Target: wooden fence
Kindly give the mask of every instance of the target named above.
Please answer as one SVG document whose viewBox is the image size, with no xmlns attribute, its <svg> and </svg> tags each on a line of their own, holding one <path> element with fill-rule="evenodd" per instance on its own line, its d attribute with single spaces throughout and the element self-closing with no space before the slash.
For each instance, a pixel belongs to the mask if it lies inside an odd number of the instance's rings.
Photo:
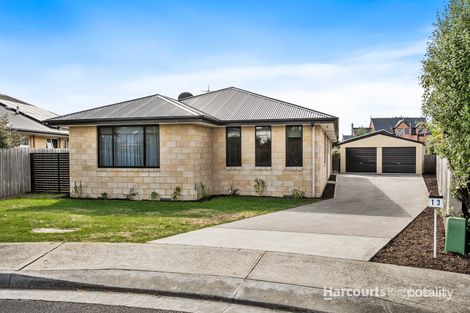
<svg viewBox="0 0 470 313">
<path fill-rule="evenodd" d="M 0 198 L 14 197 L 31 191 L 31 178 L 30 155 L 32 153 L 49 153 L 68 152 L 68 149 L 39 149 L 17 148 L 13 148 L 11 149 L 0 149 Z"/>
<path fill-rule="evenodd" d="M 436 174 L 436 155 L 424 155 L 423 166 L 423 174 L 433 175 Z"/>
<path fill-rule="evenodd" d="M 332 155 L 332 172 L 335 173 L 339 173 L 340 169 L 340 154 L 338 153 Z"/>
<path fill-rule="evenodd" d="M 452 173 L 449 167 L 447 159 L 442 159 L 438 156 L 436 159 L 436 175 L 438 186 L 439 192 L 444 198 L 444 206 L 450 211 L 451 209 L 454 213 L 459 214 L 461 213 L 463 203 L 457 199 L 453 196 L 450 190 L 450 186 L 452 178 Z"/>
</svg>

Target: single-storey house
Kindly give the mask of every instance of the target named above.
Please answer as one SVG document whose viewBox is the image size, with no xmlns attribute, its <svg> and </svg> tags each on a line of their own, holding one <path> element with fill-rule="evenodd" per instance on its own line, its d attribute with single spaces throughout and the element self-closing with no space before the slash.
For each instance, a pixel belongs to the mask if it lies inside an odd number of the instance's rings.
<svg viewBox="0 0 470 313">
<path fill-rule="evenodd" d="M 27 148 L 67 148 L 68 142 L 68 130 L 57 127 L 52 127 L 45 125 L 44 120 L 59 116 L 49 111 L 9 96 L 0 93 L 0 116 L 6 115 L 8 119 L 8 127 L 20 135 L 20 146 Z"/>
<path fill-rule="evenodd" d="M 422 174 L 424 154 L 425 150 L 423 142 L 401 137 L 390 133 L 384 130 L 374 132 L 353 138 L 344 141 L 339 144 L 340 148 L 340 173 L 354 172 L 375 173 L 379 174 L 386 173 L 409 173 Z"/>
<path fill-rule="evenodd" d="M 200 182 L 210 188 L 213 195 L 226 194 L 231 187 L 238 189 L 241 195 L 257 195 L 253 181 L 258 177 L 264 180 L 266 187 L 264 195 L 279 197 L 291 194 L 294 188 L 303 191 L 307 197 L 320 197 L 331 172 L 331 148 L 338 135 L 338 118 L 324 113 L 234 87 L 231 87 L 194 96 L 186 92 L 176 99 L 157 94 L 49 119 L 48 124 L 68 126 L 70 135 L 70 175 L 71 185 L 82 183 L 82 196 L 97 197 L 106 192 L 109 198 L 122 198 L 132 189 L 139 194 L 134 199 L 149 199 L 151 193 L 156 192 L 163 198 L 169 198 L 177 186 L 181 188 L 180 200 L 193 200 L 201 197 Z"/>
</svg>

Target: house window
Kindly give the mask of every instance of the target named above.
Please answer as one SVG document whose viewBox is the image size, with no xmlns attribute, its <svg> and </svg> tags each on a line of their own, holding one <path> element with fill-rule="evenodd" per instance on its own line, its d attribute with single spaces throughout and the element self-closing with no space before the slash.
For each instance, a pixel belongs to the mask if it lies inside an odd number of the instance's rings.
<svg viewBox="0 0 470 313">
<path fill-rule="evenodd" d="M 46 144 L 48 149 L 58 148 L 58 139 L 54 139 L 48 138 Z"/>
<path fill-rule="evenodd" d="M 396 133 L 398 136 L 402 136 L 403 134 L 403 129 L 396 129 Z"/>
<path fill-rule="evenodd" d="M 302 126 L 286 126 L 286 167 L 299 167 L 303 166 L 303 156 L 302 133 Z"/>
<path fill-rule="evenodd" d="M 241 166 L 241 127 L 226 127 L 226 166 Z"/>
<path fill-rule="evenodd" d="M 260 167 L 270 167 L 272 159 L 271 156 L 271 149 L 272 135 L 270 126 L 259 126 L 255 128 L 255 166 Z"/>
<path fill-rule="evenodd" d="M 160 163 L 159 138 L 159 126 L 133 126 L 111 127 L 99 127 L 99 146 L 98 150 L 100 167 L 119 167 L 123 168 L 136 167 L 159 167 Z"/>
</svg>

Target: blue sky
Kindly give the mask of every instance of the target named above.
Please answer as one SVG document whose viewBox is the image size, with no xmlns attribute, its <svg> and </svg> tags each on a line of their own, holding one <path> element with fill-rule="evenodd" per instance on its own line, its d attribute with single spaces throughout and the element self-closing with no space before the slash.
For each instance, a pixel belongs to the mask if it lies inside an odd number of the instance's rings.
<svg viewBox="0 0 470 313">
<path fill-rule="evenodd" d="M 350 123 L 367 124 L 370 116 L 420 115 L 421 90 L 418 83 L 420 64 L 436 13 L 444 7 L 445 1 L 193 1 L 0 1 L 0 93 L 6 93 L 61 114 L 155 93 L 176 97 L 181 90 L 199 93 L 210 85 L 212 90 L 233 85 L 323 111 L 340 117 L 341 133 L 348 133 Z"/>
</svg>

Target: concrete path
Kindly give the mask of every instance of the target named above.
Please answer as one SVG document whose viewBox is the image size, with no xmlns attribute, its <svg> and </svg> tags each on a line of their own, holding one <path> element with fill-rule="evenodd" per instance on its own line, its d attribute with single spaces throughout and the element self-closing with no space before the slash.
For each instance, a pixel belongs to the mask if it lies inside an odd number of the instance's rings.
<svg viewBox="0 0 470 313">
<path fill-rule="evenodd" d="M 64 243 L 55 247 L 44 243 L 45 252 L 37 258 L 37 251 L 32 251 L 10 256 L 8 265 L 0 269 L 0 299 L 10 299 L 12 294 L 1 289 L 73 289 L 122 292 L 171 296 L 211 300 L 272 308 L 291 309 L 312 312 L 467 312 L 470 305 L 470 275 L 367 262 L 307 255 L 237 249 L 161 244 Z M 356 290 L 381 290 L 377 293 L 354 296 L 346 294 L 335 296 L 325 292 L 325 288 Z M 407 290 L 435 290 L 436 288 L 453 292 L 430 297 L 414 297 L 406 293 Z M 20 251 L 28 251 L 29 244 L 0 245 L 0 259 L 4 249 L 14 248 Z M 32 261 L 24 267 L 25 257 Z M 21 268 L 12 272 L 11 268 Z M 246 309 L 240 312 L 251 312 Z"/>
<path fill-rule="evenodd" d="M 222 247 L 272 251 L 324 256 L 361 260 L 368 260 L 404 228 L 427 206 L 427 189 L 421 176 L 415 175 L 358 175 L 346 174 L 337 176 L 335 198 L 304 206 L 203 229 L 157 240 L 150 243 L 158 243 Z"/>
</svg>

